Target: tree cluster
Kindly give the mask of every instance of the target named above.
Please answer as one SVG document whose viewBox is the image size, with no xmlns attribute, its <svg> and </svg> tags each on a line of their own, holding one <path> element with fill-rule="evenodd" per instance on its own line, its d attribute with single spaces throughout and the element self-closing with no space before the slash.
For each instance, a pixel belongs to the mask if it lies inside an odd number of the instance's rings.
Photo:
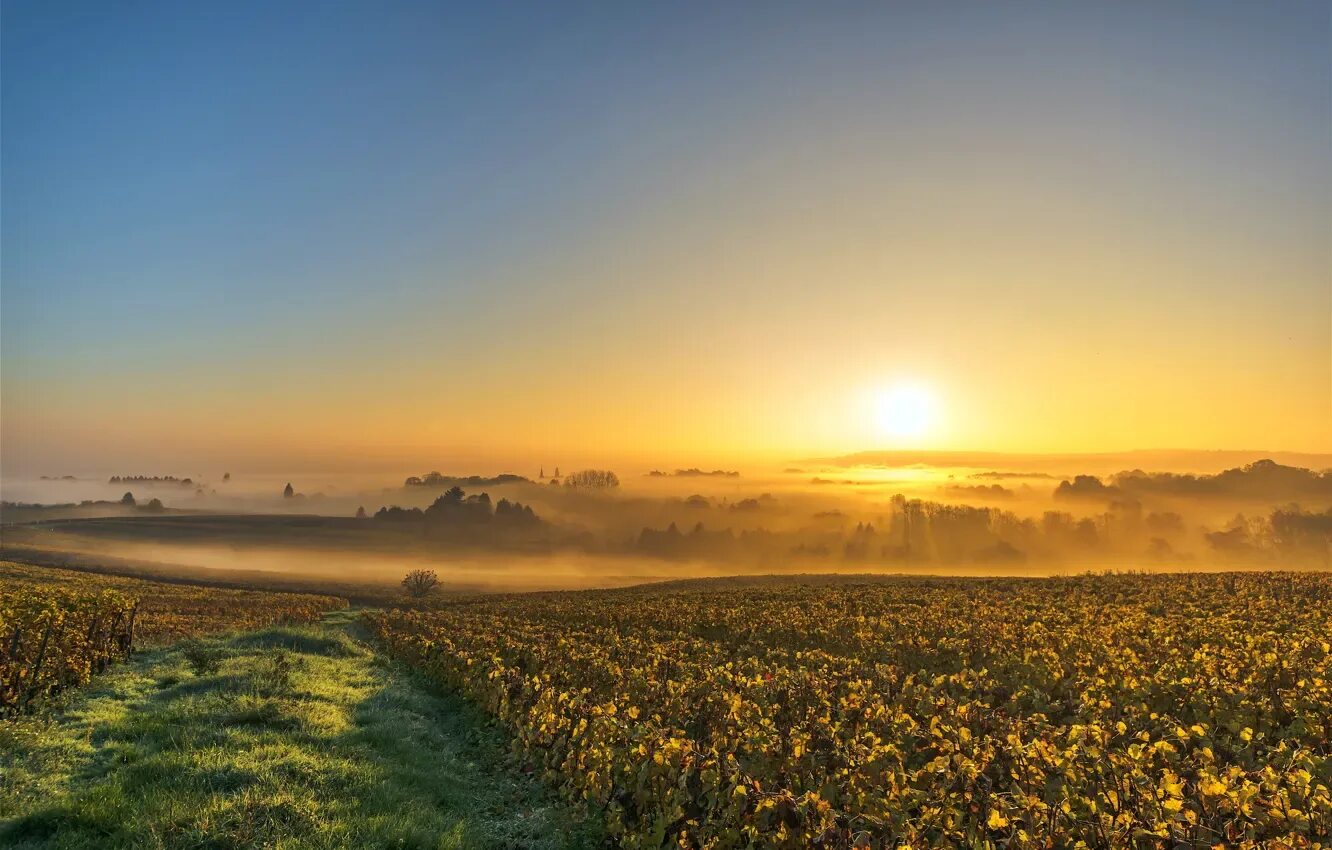
<svg viewBox="0 0 1332 850">
<path fill-rule="evenodd" d="M 1211 497 L 1241 499 L 1332 499 L 1332 471 L 1317 472 L 1309 469 L 1282 465 L 1271 460 L 1260 460 L 1246 466 L 1230 469 L 1214 475 L 1163 473 L 1150 473 L 1139 470 L 1121 472 L 1109 477 L 1108 483 L 1093 475 L 1079 475 L 1070 480 L 1063 480 L 1055 490 L 1055 497 L 1062 499 L 1112 499 L 1139 498 L 1151 495 L 1185 497 Z"/>
<path fill-rule="evenodd" d="M 565 488 L 592 491 L 604 491 L 619 487 L 620 482 L 618 476 L 612 471 L 608 470 L 586 469 L 571 473 L 565 477 L 564 484 Z"/>
<path fill-rule="evenodd" d="M 469 476 L 447 476 L 437 471 L 433 471 L 421 476 L 410 476 L 404 480 L 404 487 L 446 487 L 453 486 L 476 487 L 496 486 L 508 484 L 531 483 L 530 479 L 516 474 L 506 473 L 491 477 L 473 475 Z"/>
<path fill-rule="evenodd" d="M 503 498 L 493 503 L 487 492 L 468 496 L 461 487 L 453 486 L 443 493 L 426 509 L 393 506 L 380 508 L 374 515 L 375 520 L 390 522 L 421 522 L 433 526 L 453 526 L 458 527 L 494 525 L 505 527 L 531 527 L 541 525 L 541 520 L 530 506 Z"/>
<path fill-rule="evenodd" d="M 138 475 L 136 476 L 113 476 L 108 480 L 108 484 L 141 484 L 148 485 L 163 484 L 177 486 L 194 486 L 191 478 L 178 478 L 174 476 L 148 476 Z"/>
</svg>

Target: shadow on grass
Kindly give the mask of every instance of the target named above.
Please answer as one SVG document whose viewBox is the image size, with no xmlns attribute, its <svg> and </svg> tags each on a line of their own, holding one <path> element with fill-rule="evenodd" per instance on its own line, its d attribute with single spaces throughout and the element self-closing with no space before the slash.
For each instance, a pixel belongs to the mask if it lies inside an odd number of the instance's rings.
<svg viewBox="0 0 1332 850">
<path fill-rule="evenodd" d="M 32 732 L 0 755 L 0 836 L 0 846 L 19 848 L 248 848 L 280 845 L 285 848 L 530 848 L 534 850 L 570 850 L 600 845 L 593 826 L 576 824 L 531 778 L 508 768 L 503 736 L 472 705 L 432 690 L 412 674 L 385 663 L 355 638 L 355 620 L 343 615 L 317 627 L 272 629 L 207 642 L 222 658 L 218 674 L 194 676 L 176 649 L 138 659 L 105 683 L 87 706 L 76 700 L 49 722 L 32 721 Z"/>
<path fill-rule="evenodd" d="M 343 632 L 334 632 L 327 634 L 313 633 L 307 630 L 285 628 L 266 630 L 236 637 L 229 645 L 234 650 L 245 650 L 284 649 L 303 654 L 336 657 L 350 657 L 362 654 L 365 650 Z"/>
</svg>

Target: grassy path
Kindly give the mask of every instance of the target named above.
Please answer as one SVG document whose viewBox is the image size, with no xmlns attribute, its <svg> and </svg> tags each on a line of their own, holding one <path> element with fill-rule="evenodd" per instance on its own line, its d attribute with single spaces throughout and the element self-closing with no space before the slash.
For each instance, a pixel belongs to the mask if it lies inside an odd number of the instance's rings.
<svg viewBox="0 0 1332 850">
<path fill-rule="evenodd" d="M 199 850 L 329 848 L 579 848 L 597 845 L 592 836 L 573 827 L 533 781 L 505 766 L 503 741 L 476 710 L 457 699 L 435 693 L 409 673 L 387 664 L 360 641 L 354 614 L 340 611 L 314 627 L 273 629 L 203 642 L 201 655 L 221 662 L 214 672 L 195 673 L 183 646 L 148 652 L 101 678 L 54 715 L 0 724 L 0 846 L 18 848 L 188 848 Z"/>
</svg>

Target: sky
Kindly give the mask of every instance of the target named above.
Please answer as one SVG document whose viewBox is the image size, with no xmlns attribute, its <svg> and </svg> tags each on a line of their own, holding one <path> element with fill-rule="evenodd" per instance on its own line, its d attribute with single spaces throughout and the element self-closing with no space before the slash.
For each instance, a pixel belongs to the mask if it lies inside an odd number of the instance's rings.
<svg viewBox="0 0 1332 850">
<path fill-rule="evenodd" d="M 1174 448 L 1332 451 L 1332 44 L 1326 3 L 934 3 L 75 3 L 5 1 L 0 7 L 0 467 L 6 475 L 92 468 L 163 474 L 214 462 L 268 469 L 294 463 L 506 464 L 540 459 L 790 457 L 901 447 L 1041 452 Z M 883 412 L 905 393 L 929 403 L 918 427 L 896 427 L 919 412 Z"/>
</svg>

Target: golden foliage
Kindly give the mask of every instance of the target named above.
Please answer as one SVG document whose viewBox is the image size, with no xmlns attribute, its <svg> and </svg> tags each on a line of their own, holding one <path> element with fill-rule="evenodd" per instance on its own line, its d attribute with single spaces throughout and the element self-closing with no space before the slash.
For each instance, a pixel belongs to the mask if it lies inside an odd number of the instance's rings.
<svg viewBox="0 0 1332 850">
<path fill-rule="evenodd" d="M 312 621 L 331 609 L 345 607 L 347 602 L 335 597 L 239 590 L 157 582 L 83 572 L 0 562 L 0 714 L 13 712 L 43 696 L 86 683 L 92 675 L 141 646 L 169 643 L 182 638 L 214 632 L 252 629 L 280 623 Z"/>
<path fill-rule="evenodd" d="M 34 700 L 66 688 L 82 685 L 112 662 L 126 657 L 131 650 L 136 605 L 134 600 L 111 590 L 83 593 L 63 589 L 26 590 L 0 594 L 0 716 L 20 710 Z"/>
<path fill-rule="evenodd" d="M 388 651 L 482 703 L 514 733 L 515 748 L 572 799 L 602 813 L 615 839 L 625 848 L 849 847 L 1327 847 L 1332 816 L 1332 674 L 1332 575 L 1236 574 L 1228 575 L 1112 575 L 1040 580 L 934 580 L 565 593 L 451 601 L 432 611 L 389 611 L 368 616 Z"/>
</svg>

